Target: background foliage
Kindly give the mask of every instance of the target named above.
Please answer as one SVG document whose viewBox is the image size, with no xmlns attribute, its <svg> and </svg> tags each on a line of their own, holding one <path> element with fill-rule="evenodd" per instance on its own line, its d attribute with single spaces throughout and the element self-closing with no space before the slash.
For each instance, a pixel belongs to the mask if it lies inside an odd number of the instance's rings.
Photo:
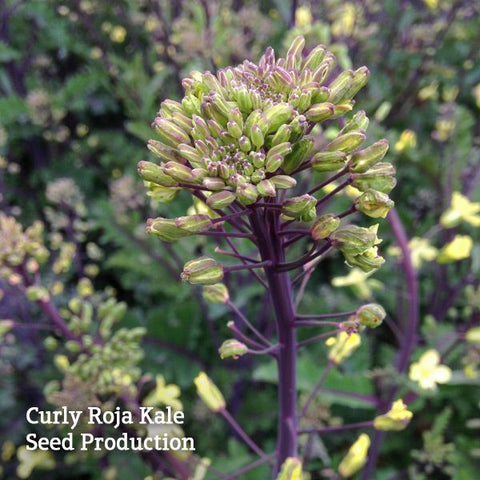
<svg viewBox="0 0 480 480">
<path fill-rule="evenodd" d="M 479 202 L 480 154 L 480 7 L 477 2 L 453 0 L 383 1 L 205 1 L 121 0 L 114 2 L 40 0 L 18 1 L 1 0 L 0 5 L 0 199 L 2 211 L 26 227 L 40 219 L 46 227 L 42 238 L 51 254 L 38 279 L 35 268 L 29 272 L 37 289 L 23 292 L 13 271 L 2 270 L 0 310 L 0 411 L 1 468 L 5 478 L 27 477 L 30 472 L 20 449 L 28 430 L 23 414 L 30 405 L 54 405 L 78 394 L 80 386 L 68 384 L 63 372 L 77 354 L 52 328 L 42 300 L 46 293 L 75 332 L 94 335 L 100 323 L 106 325 L 103 338 L 122 354 L 110 356 L 102 351 L 93 366 L 77 365 L 86 379 L 94 375 L 96 383 L 88 390 L 102 400 L 113 392 L 120 397 L 131 387 L 141 401 L 154 387 L 156 375 L 179 387 L 187 421 L 185 430 L 196 439 L 198 456 L 209 458 L 217 471 L 229 472 L 248 463 L 251 453 L 197 398 L 192 380 L 203 369 L 225 394 L 231 412 L 250 435 L 271 451 L 275 440 L 275 372 L 271 363 L 253 358 L 221 362 L 216 351 L 225 338 L 231 314 L 225 305 L 207 305 L 200 292 L 178 280 L 184 259 L 202 254 L 206 241 L 195 237 L 167 246 L 144 235 L 144 223 L 147 216 L 179 216 L 192 206 L 187 196 L 171 205 L 148 201 L 136 172 L 137 161 L 150 157 L 144 143 L 152 136 L 150 126 L 162 99 L 181 97 L 181 79 L 192 70 L 212 70 L 258 57 L 268 44 L 281 51 L 300 33 L 311 47 L 324 42 L 336 55 L 342 69 L 367 65 L 372 77 L 357 99 L 371 120 L 371 137 L 390 139 L 390 160 L 396 164 L 398 185 L 392 194 L 409 239 L 419 283 L 420 322 L 408 363 L 416 361 L 427 348 L 438 350 L 453 373 L 451 381 L 430 394 L 393 367 L 396 352 L 404 346 L 409 317 L 407 285 L 399 263 L 402 255 L 386 220 L 381 225 L 386 265 L 371 277 L 347 269 L 339 257 L 332 257 L 312 276 L 303 305 L 304 312 L 353 310 L 360 302 L 376 301 L 388 311 L 387 323 L 370 333 L 353 357 L 329 375 L 309 422 L 319 428 L 368 420 L 376 414 L 375 406 L 363 400 L 362 395 L 380 399 L 393 385 L 411 399 L 414 418 L 406 431 L 387 435 L 381 450 L 374 479 L 473 479 L 479 470 L 479 342 L 465 342 L 465 332 L 480 323 L 480 239 L 478 222 L 465 216 L 451 224 L 440 223 L 441 215 L 450 208 L 453 191 Z M 151 475 L 151 465 L 134 454 L 116 453 L 101 458 L 55 454 L 55 471 L 32 470 L 31 478 L 141 478 Z M 333 478 L 338 463 L 358 434 L 348 431 L 313 438 L 308 451 L 312 479 Z M 247 275 L 231 279 L 236 304 L 268 332 L 270 307 L 261 290 Z M 304 396 L 316 385 L 325 357 L 323 344 L 302 352 L 299 361 L 299 388 Z M 471 237 L 474 245 L 463 258 L 437 262 L 437 253 L 458 235 Z M 266 472 L 260 468 L 239 478 L 263 479 Z M 38 467 L 52 468 L 48 459 L 40 459 Z M 5 227 L 0 242 L 9 244 Z M 126 381 L 114 379 L 115 375 L 128 376 Z M 360 395 L 342 395 L 339 389 Z"/>
</svg>

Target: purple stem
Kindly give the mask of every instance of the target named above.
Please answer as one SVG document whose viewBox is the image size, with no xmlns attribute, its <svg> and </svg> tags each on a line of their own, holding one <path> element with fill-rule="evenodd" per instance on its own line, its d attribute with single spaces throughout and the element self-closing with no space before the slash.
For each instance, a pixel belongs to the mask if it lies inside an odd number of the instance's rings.
<svg viewBox="0 0 480 480">
<path fill-rule="evenodd" d="M 333 361 L 329 361 L 322 374 L 314 389 L 309 396 L 306 401 L 300 413 L 299 418 L 303 418 L 307 413 L 310 406 L 312 402 L 320 390 L 327 377 L 334 365 Z"/>
<path fill-rule="evenodd" d="M 328 338 L 341 332 L 343 330 L 341 329 L 335 329 L 337 330 L 332 330 L 323 334 L 320 334 L 303 341 L 298 343 L 297 345 L 297 349 L 308 345 L 316 342 L 320 340 Z M 339 324 L 335 324 L 336 327 Z"/>
<path fill-rule="evenodd" d="M 325 433 L 346 431 L 354 429 L 367 428 L 373 426 L 373 421 L 366 421 L 364 422 L 359 422 L 351 424 L 344 425 L 338 426 L 332 426 L 320 428 L 316 428 L 302 429 L 298 431 L 299 435 L 305 434 L 318 433 Z"/>
<path fill-rule="evenodd" d="M 250 217 L 252 228 L 258 240 L 258 245 L 262 260 L 272 262 L 265 269 L 272 304 L 274 308 L 279 346 L 279 350 L 277 358 L 278 372 L 278 399 L 279 405 L 277 451 L 277 462 L 272 475 L 275 479 L 281 466 L 288 457 L 294 457 L 298 456 L 296 407 L 297 409 L 296 346 L 295 318 L 294 303 L 291 282 L 287 272 L 277 272 L 276 265 L 285 262 L 285 251 L 281 240 L 276 234 L 279 218 L 279 212 L 269 211 L 265 221 L 257 210 Z"/>
<path fill-rule="evenodd" d="M 234 480 L 244 474 L 251 470 L 268 462 L 272 460 L 275 456 L 275 454 L 271 454 L 263 458 L 258 460 L 247 465 L 232 473 L 227 475 L 223 480 Z"/>
</svg>

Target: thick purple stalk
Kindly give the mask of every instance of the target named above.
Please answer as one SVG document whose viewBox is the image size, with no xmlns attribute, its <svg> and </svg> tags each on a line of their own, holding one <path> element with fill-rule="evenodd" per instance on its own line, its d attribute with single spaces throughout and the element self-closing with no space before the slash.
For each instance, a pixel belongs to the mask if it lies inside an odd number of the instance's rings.
<svg viewBox="0 0 480 480">
<path fill-rule="evenodd" d="M 279 218 L 278 212 L 269 211 L 265 217 L 261 218 L 260 212 L 256 211 L 250 216 L 252 228 L 258 240 L 258 246 L 263 261 L 271 261 L 271 265 L 264 267 L 275 316 L 279 347 L 277 359 L 278 371 L 278 398 L 279 408 L 277 450 L 277 461 L 273 478 L 275 478 L 281 466 L 288 457 L 296 457 L 298 453 L 297 434 L 297 389 L 296 368 L 297 344 L 296 339 L 294 302 L 291 281 L 287 272 L 278 272 L 277 265 L 285 262 L 285 251 L 280 237 L 276 235 Z"/>
</svg>

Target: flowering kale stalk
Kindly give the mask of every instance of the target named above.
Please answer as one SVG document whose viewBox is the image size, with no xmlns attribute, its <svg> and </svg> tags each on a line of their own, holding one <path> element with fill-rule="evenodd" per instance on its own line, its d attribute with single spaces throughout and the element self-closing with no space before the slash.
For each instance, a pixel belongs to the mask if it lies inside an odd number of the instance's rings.
<svg viewBox="0 0 480 480">
<path fill-rule="evenodd" d="M 353 96 L 366 84 L 369 73 L 366 67 L 341 72 L 334 79 L 335 57 L 321 45 L 304 54 L 305 38 L 296 37 L 284 58 L 276 58 L 272 48 L 268 48 L 257 65 L 247 61 L 236 67 L 227 67 L 216 74 L 195 72 L 183 81 L 185 95 L 181 102 L 164 100 L 153 124 L 158 138 L 148 142 L 149 149 L 160 159 L 160 163 L 140 161 L 138 170 L 154 200 L 171 202 L 182 189 L 194 197 L 197 213 L 177 218 L 148 219 L 147 231 L 168 243 L 193 235 L 214 236 L 217 243 L 224 242 L 231 252 L 217 248 L 216 252 L 238 259 L 238 265 L 224 264 L 210 256 L 193 259 L 186 263 L 180 278 L 193 284 L 204 285 L 204 297 L 214 302 L 227 304 L 244 322 L 256 339 L 251 338 L 230 323 L 235 338 L 226 341 L 220 350 L 221 358 L 257 353 L 275 356 L 278 366 L 278 395 L 279 407 L 277 461 L 273 475 L 298 467 L 298 422 L 296 368 L 298 349 L 311 341 L 297 343 L 297 328 L 335 326 L 334 330 L 310 340 L 331 338 L 330 369 L 349 355 L 360 341 L 359 331 L 367 327 L 377 327 L 386 315 L 379 305 L 369 304 L 352 313 L 308 316 L 297 314 L 297 307 L 313 269 L 332 249 L 340 250 L 349 266 L 371 273 L 385 262 L 378 252 L 377 223 L 367 228 L 345 223 L 345 218 L 359 210 L 371 218 L 384 218 L 393 205 L 387 194 L 395 187 L 394 167 L 382 161 L 389 147 L 385 138 L 363 148 L 369 120 L 362 110 L 344 120 L 337 136 L 330 141 L 326 141 L 322 124 L 349 114 L 354 106 Z M 227 273 L 246 269 L 267 289 L 273 308 L 277 335 L 275 345 L 261 334 L 231 302 L 227 288 L 221 283 Z M 358 195 L 351 207 L 340 213 L 324 212 L 329 200 L 347 187 L 356 187 Z M 297 258 L 293 258 L 302 239 L 309 247 Z M 340 318 L 348 317 L 347 321 L 325 321 L 320 318 Z"/>
</svg>

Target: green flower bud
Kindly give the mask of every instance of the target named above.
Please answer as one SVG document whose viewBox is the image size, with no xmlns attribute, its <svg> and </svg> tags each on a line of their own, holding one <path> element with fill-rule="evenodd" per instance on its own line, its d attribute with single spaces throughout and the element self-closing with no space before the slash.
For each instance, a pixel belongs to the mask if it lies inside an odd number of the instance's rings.
<svg viewBox="0 0 480 480">
<path fill-rule="evenodd" d="M 155 201 L 162 203 L 167 203 L 173 201 L 177 194 L 178 194 L 179 188 L 173 187 L 166 187 L 159 185 L 150 184 L 149 189 L 150 191 L 146 193 Z"/>
<path fill-rule="evenodd" d="M 248 353 L 248 347 L 244 344 L 235 339 L 231 339 L 224 341 L 218 351 L 221 359 L 230 358 L 236 359 Z"/>
<path fill-rule="evenodd" d="M 189 115 L 191 115 L 195 114 L 200 115 L 201 111 L 201 101 L 196 96 L 192 95 L 188 95 L 183 98 L 182 103 L 183 110 Z"/>
<path fill-rule="evenodd" d="M 189 182 L 193 181 L 192 173 L 192 169 L 185 165 L 175 162 L 167 162 L 163 167 L 163 172 L 167 175 L 176 180 L 180 182 Z"/>
<path fill-rule="evenodd" d="M 270 180 L 264 180 L 260 182 L 259 182 L 256 187 L 260 196 L 265 197 L 265 196 L 270 197 L 275 197 L 276 195 L 276 189 L 274 183 Z"/>
<path fill-rule="evenodd" d="M 334 111 L 334 115 L 330 118 L 332 119 L 336 119 L 341 117 L 348 113 L 352 110 L 354 105 L 353 102 L 347 102 L 349 103 L 344 103 L 335 105 Z"/>
<path fill-rule="evenodd" d="M 292 150 L 291 144 L 288 142 L 284 142 L 273 147 L 268 151 L 266 159 L 267 163 L 269 159 L 277 155 L 279 155 L 283 157 L 291 152 Z"/>
<path fill-rule="evenodd" d="M 227 129 L 231 136 L 237 139 L 241 137 L 243 132 L 241 127 L 235 122 L 230 120 L 227 124 Z"/>
<path fill-rule="evenodd" d="M 193 127 L 193 124 L 191 119 L 180 112 L 174 112 L 172 115 L 172 121 L 184 131 L 186 132 L 190 132 Z"/>
<path fill-rule="evenodd" d="M 328 214 L 318 217 L 314 223 L 311 228 L 311 235 L 314 240 L 319 240 L 324 239 L 328 237 L 340 226 L 341 219 L 332 214 Z"/>
<path fill-rule="evenodd" d="M 356 173 L 364 173 L 377 163 L 383 159 L 387 152 L 389 147 L 388 140 L 381 139 L 365 149 L 353 154 L 349 164 L 350 171 Z"/>
<path fill-rule="evenodd" d="M 218 122 L 214 119 L 208 119 L 207 122 L 210 131 L 212 136 L 216 137 L 220 137 L 222 134 L 223 130 L 223 126 Z"/>
<path fill-rule="evenodd" d="M 282 124 L 278 129 L 271 141 L 271 146 L 273 147 L 279 144 L 286 142 L 290 139 L 291 131 L 292 133 L 292 126 L 288 124 Z"/>
<path fill-rule="evenodd" d="M 265 171 L 263 168 L 259 168 L 253 172 L 250 179 L 252 183 L 256 184 L 265 179 L 266 175 Z M 282 159 L 280 156 L 280 161 L 282 161 Z"/>
<path fill-rule="evenodd" d="M 212 194 L 211 196 L 207 198 L 206 202 L 209 207 L 213 209 L 221 209 L 225 208 L 235 201 L 236 197 L 234 193 L 229 191 L 222 191 L 217 193 Z"/>
<path fill-rule="evenodd" d="M 221 178 L 215 177 L 207 177 L 203 178 L 202 183 L 205 187 L 212 191 L 218 191 L 222 190 L 226 188 L 226 186 L 224 182 Z"/>
<path fill-rule="evenodd" d="M 365 111 L 361 110 L 354 115 L 346 124 L 339 133 L 342 135 L 355 130 L 362 130 L 366 131 L 369 124 L 369 120 L 366 116 Z"/>
<path fill-rule="evenodd" d="M 281 469 L 276 480 L 301 480 L 303 476 L 302 473 L 302 463 L 300 459 L 296 457 L 288 457 L 284 462 L 281 467 Z"/>
<path fill-rule="evenodd" d="M 386 194 L 375 190 L 369 189 L 355 200 L 355 206 L 358 211 L 360 211 L 370 217 L 375 218 L 385 218 L 390 210 L 394 207 L 394 203 Z"/>
<path fill-rule="evenodd" d="M 376 229 L 371 227 L 369 228 L 360 227 L 355 225 L 347 225 L 337 229 L 337 230 L 331 234 L 330 238 L 336 242 L 338 242 L 340 250 L 344 253 L 356 255 L 364 252 L 380 242 L 376 234 Z"/>
<path fill-rule="evenodd" d="M 240 147 L 240 149 L 244 152 L 248 152 L 252 149 L 252 145 L 249 138 L 243 135 L 239 138 L 238 143 Z"/>
<path fill-rule="evenodd" d="M 321 63 L 324 58 L 326 53 L 326 49 L 323 45 L 319 45 L 312 50 L 304 60 L 303 68 L 308 69 L 313 72 Z"/>
<path fill-rule="evenodd" d="M 329 101 L 332 103 L 340 103 L 341 100 L 346 97 L 346 94 L 351 87 L 352 87 L 354 75 L 351 70 L 346 70 L 341 73 L 329 86 L 330 92 Z"/>
<path fill-rule="evenodd" d="M 290 139 L 292 143 L 300 139 L 307 131 L 309 124 L 306 117 L 303 115 L 299 115 L 294 118 L 290 124 L 292 128 L 292 131 Z"/>
<path fill-rule="evenodd" d="M 246 183 L 242 183 L 237 186 L 236 194 L 239 201 L 244 205 L 249 205 L 255 203 L 258 197 L 258 193 L 257 189 L 254 184 Z"/>
<path fill-rule="evenodd" d="M 297 182 L 294 178 L 286 175 L 279 175 L 272 177 L 269 179 L 274 185 L 277 189 L 289 189 L 295 187 Z"/>
<path fill-rule="evenodd" d="M 246 113 L 250 113 L 253 108 L 253 101 L 251 95 L 245 87 L 241 87 L 233 90 L 232 93 L 241 112 Z"/>
<path fill-rule="evenodd" d="M 196 139 L 203 139 L 207 138 L 210 134 L 210 132 L 209 128 L 207 124 L 203 118 L 197 115 L 193 115 L 192 118 L 193 125 L 193 129 L 192 136 Z"/>
<path fill-rule="evenodd" d="M 366 173 L 352 174 L 353 181 L 352 185 L 361 191 L 365 191 L 371 189 L 384 193 L 388 193 L 396 186 L 396 179 L 394 178 L 395 170 L 391 164 L 386 162 L 380 162 L 373 166 Z"/>
<path fill-rule="evenodd" d="M 270 133 L 277 132 L 280 126 L 289 122 L 292 118 L 294 113 L 293 108 L 290 104 L 281 102 L 271 106 L 264 110 L 264 117 L 268 125 L 267 132 L 265 133 Z"/>
<path fill-rule="evenodd" d="M 190 143 L 190 139 L 188 134 L 180 127 L 174 123 L 165 119 L 157 117 L 154 122 L 154 126 L 162 141 L 170 146 L 175 147 L 182 143 L 186 144 Z"/>
<path fill-rule="evenodd" d="M 203 287 L 203 298 L 208 302 L 214 304 L 225 304 L 229 299 L 229 293 L 227 287 L 222 283 L 215 283 L 217 284 L 207 285 Z"/>
<path fill-rule="evenodd" d="M 320 122 L 325 120 L 333 116 L 335 111 L 335 106 L 331 103 L 327 102 L 325 103 L 318 103 L 311 106 L 305 113 L 306 118 L 310 121 L 316 122 Z"/>
<path fill-rule="evenodd" d="M 244 124 L 242 115 L 239 108 L 235 107 L 236 108 L 231 109 L 229 113 L 229 121 L 235 122 L 239 127 L 243 129 Z"/>
<path fill-rule="evenodd" d="M 209 285 L 219 283 L 223 278 L 224 274 L 222 265 L 213 259 L 208 257 L 200 257 L 202 258 L 192 260 L 186 263 L 180 277 L 183 281 L 187 281 L 192 284 Z"/>
<path fill-rule="evenodd" d="M 140 161 L 137 166 L 138 174 L 143 180 L 167 187 L 176 186 L 177 182 L 168 175 L 164 174 L 163 167 L 147 161 Z"/>
<path fill-rule="evenodd" d="M 285 201 L 282 208 L 282 214 L 292 218 L 300 219 L 305 214 L 309 215 L 312 208 L 315 208 L 317 202 L 316 198 L 307 194 L 303 194 L 305 195 L 290 198 Z"/>
<path fill-rule="evenodd" d="M 302 36 L 297 36 L 292 42 L 292 43 L 287 52 L 286 57 L 292 57 L 295 61 L 294 65 L 291 66 L 291 68 L 298 68 L 297 61 L 301 61 L 302 59 L 301 54 L 305 45 L 305 38 Z"/>
<path fill-rule="evenodd" d="M 277 171 L 282 165 L 284 161 L 284 157 L 279 154 L 275 154 L 277 155 L 271 155 L 267 156 L 267 157 L 265 165 L 265 171 L 269 173 L 273 173 Z"/>
<path fill-rule="evenodd" d="M 259 126 L 255 124 L 251 129 L 250 132 L 250 138 L 253 144 L 257 149 L 264 145 L 264 136 Z"/>
<path fill-rule="evenodd" d="M 371 328 L 376 328 L 382 323 L 386 316 L 386 312 L 382 306 L 378 304 L 371 303 L 362 306 L 357 310 L 355 315 L 357 320 L 359 321 L 360 325 Z"/>
<path fill-rule="evenodd" d="M 368 80 L 370 73 L 367 67 L 363 66 L 356 70 L 353 74 L 353 80 L 351 85 L 342 98 L 342 100 L 351 99 L 357 94 L 359 90 L 365 86 Z"/>
<path fill-rule="evenodd" d="M 312 93 L 311 102 L 312 106 L 313 104 L 322 103 L 326 102 L 329 97 L 330 93 L 330 92 L 329 88 L 325 87 L 319 87 L 321 88 L 316 88 Z"/>
<path fill-rule="evenodd" d="M 367 273 L 377 269 L 386 262 L 385 261 L 384 258 L 378 255 L 378 251 L 377 247 L 372 247 L 360 255 L 347 254 L 346 252 L 343 252 L 347 264 L 352 267 L 359 267 L 363 271 Z"/>
<path fill-rule="evenodd" d="M 165 99 L 161 104 L 161 111 L 167 113 L 171 116 L 174 112 L 181 113 L 184 111 L 181 104 L 179 102 L 169 99 Z"/>
<path fill-rule="evenodd" d="M 147 233 L 155 235 L 159 237 L 163 241 L 168 242 L 172 242 L 180 239 L 190 235 L 190 233 L 180 228 L 176 225 L 175 220 L 159 217 L 154 219 L 147 219 L 146 228 Z"/>
<path fill-rule="evenodd" d="M 331 152 L 320 152 L 314 155 L 311 161 L 312 167 L 315 171 L 322 172 L 329 172 L 336 171 L 344 167 L 346 163 L 347 157 L 345 153 L 341 151 L 335 151 Z"/>
<path fill-rule="evenodd" d="M 213 227 L 213 225 L 210 217 L 206 215 L 196 214 L 187 216 L 179 217 L 175 219 L 175 224 L 177 227 L 190 233 L 199 233 L 207 231 Z"/>
<path fill-rule="evenodd" d="M 48 301 L 50 297 L 47 289 L 43 287 L 39 286 L 29 286 L 31 287 L 27 287 L 26 292 L 25 290 L 26 298 L 30 301 L 34 301 L 32 302 L 41 301 Z"/>
<path fill-rule="evenodd" d="M 177 148 L 183 157 L 190 162 L 191 165 L 196 168 L 203 167 L 203 163 L 202 158 L 199 152 L 195 148 L 190 145 L 184 144 L 180 144 Z"/>
<path fill-rule="evenodd" d="M 347 153 L 352 152 L 365 141 L 366 137 L 365 132 L 361 130 L 357 130 L 355 131 L 351 131 L 345 134 L 337 136 L 337 138 L 327 145 L 327 151 L 341 151 Z"/>
<path fill-rule="evenodd" d="M 294 144 L 291 153 L 286 155 L 282 166 L 282 170 L 286 173 L 291 173 L 306 160 L 313 147 L 314 143 L 313 139 L 306 137 L 299 141 Z"/>
<path fill-rule="evenodd" d="M 167 161 L 178 161 L 178 157 L 176 152 L 172 148 L 167 146 L 161 142 L 154 140 L 148 140 L 147 147 L 152 153 L 162 160 Z"/>
<path fill-rule="evenodd" d="M 480 327 L 471 327 L 465 334 L 465 340 L 469 343 L 476 345 L 480 345 Z"/>
<path fill-rule="evenodd" d="M 191 173 L 192 175 L 192 181 L 195 183 L 203 183 L 203 180 L 206 176 L 208 172 L 203 168 L 194 168 Z"/>
</svg>

